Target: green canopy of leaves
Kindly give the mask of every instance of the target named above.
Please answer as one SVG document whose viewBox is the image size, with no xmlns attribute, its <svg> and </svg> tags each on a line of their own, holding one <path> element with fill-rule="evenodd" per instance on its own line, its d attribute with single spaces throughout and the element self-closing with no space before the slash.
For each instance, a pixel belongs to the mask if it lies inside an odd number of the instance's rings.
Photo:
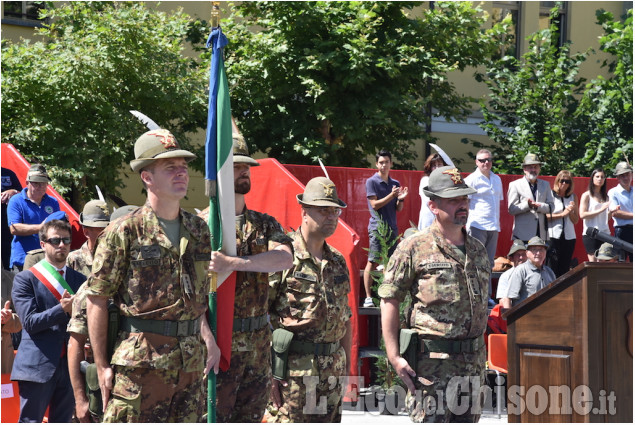
<svg viewBox="0 0 635 425">
<path fill-rule="evenodd" d="M 199 24 L 181 11 L 169 15 L 148 8 L 135 2 L 66 2 L 48 3 L 45 15 L 51 23 L 38 31 L 47 42 L 2 42 L 2 142 L 13 143 L 27 159 L 45 164 L 53 174 L 55 187 L 62 193 L 73 191 L 73 197 L 95 197 L 94 184 L 111 193 L 116 193 L 122 184 L 117 171 L 133 158 L 133 146 L 137 137 L 148 129 L 127 111 L 139 110 L 173 132 L 183 148 L 192 148 L 186 133 L 205 127 L 207 113 L 206 70 L 183 53 L 188 35 Z"/>
<path fill-rule="evenodd" d="M 424 125 L 431 122 L 425 108 L 430 107 L 447 119 L 463 119 L 469 112 L 471 99 L 458 93 L 446 77 L 449 72 L 481 64 L 496 48 L 496 34 L 502 31 L 500 25 L 491 30 L 483 30 L 484 13 L 470 2 L 436 2 L 433 10 L 412 10 L 422 6 L 422 2 L 259 2 L 233 4 L 232 14 L 227 20 L 225 30 L 229 40 L 226 60 L 232 95 L 232 109 L 250 145 L 283 162 L 312 163 L 319 157 L 329 165 L 367 166 L 366 156 L 374 154 L 381 148 L 389 148 L 401 167 L 412 166 L 413 154 L 409 149 L 415 139 L 429 139 Z"/>
<path fill-rule="evenodd" d="M 558 47 L 559 34 L 555 22 L 558 18 L 558 6 L 551 11 L 551 26 L 547 29 L 536 32 L 529 37 L 529 49 L 520 60 L 507 56 L 492 63 L 486 75 L 476 77 L 486 83 L 490 91 L 488 100 L 481 102 L 484 118 L 481 126 L 495 143 L 491 148 L 496 154 L 497 172 L 513 174 L 522 174 L 521 164 L 525 155 L 530 152 L 539 154 L 543 163 L 541 174 L 554 175 L 565 168 L 580 176 L 588 176 L 593 168 L 600 167 L 610 170 L 619 161 L 632 157 L 632 87 L 632 9 L 624 22 L 613 22 L 611 13 L 598 12 L 598 23 L 604 27 L 605 34 L 600 41 L 602 50 L 614 55 L 614 60 L 606 65 L 613 74 L 609 80 L 599 77 L 588 84 L 578 74 L 581 64 L 587 59 L 589 52 L 571 53 L 570 42 Z M 482 146 L 477 142 L 472 143 L 477 146 Z"/>
</svg>

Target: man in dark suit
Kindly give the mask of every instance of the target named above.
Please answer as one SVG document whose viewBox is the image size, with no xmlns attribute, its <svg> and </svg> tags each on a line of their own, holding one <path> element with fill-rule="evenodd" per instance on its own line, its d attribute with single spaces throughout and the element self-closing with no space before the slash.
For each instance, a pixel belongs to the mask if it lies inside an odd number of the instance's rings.
<svg viewBox="0 0 635 425">
<path fill-rule="evenodd" d="M 50 404 L 49 423 L 70 422 L 74 406 L 74 398 L 69 376 L 66 355 L 66 347 L 68 340 L 66 329 L 71 313 L 74 294 L 87 277 L 66 266 L 66 259 L 70 251 L 71 229 L 69 222 L 58 220 L 50 220 L 43 224 L 39 232 L 40 245 L 45 252 L 45 259 L 35 265 L 31 269 L 20 272 L 15 276 L 12 294 L 14 305 L 23 326 L 21 343 L 14 362 L 11 379 L 19 382 L 20 394 L 20 422 L 42 422 L 46 409 Z"/>
</svg>

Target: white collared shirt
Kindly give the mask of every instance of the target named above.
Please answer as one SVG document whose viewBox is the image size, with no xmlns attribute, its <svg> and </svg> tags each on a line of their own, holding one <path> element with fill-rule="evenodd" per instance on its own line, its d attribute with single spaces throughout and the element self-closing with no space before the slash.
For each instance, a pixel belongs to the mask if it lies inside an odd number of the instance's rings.
<svg viewBox="0 0 635 425">
<path fill-rule="evenodd" d="M 475 189 L 477 193 L 470 195 L 470 210 L 466 227 L 473 227 L 487 231 L 500 231 L 500 202 L 504 200 L 502 182 L 499 176 L 491 171 L 488 179 L 478 168 L 465 179 L 465 183 L 469 186 Z"/>
</svg>

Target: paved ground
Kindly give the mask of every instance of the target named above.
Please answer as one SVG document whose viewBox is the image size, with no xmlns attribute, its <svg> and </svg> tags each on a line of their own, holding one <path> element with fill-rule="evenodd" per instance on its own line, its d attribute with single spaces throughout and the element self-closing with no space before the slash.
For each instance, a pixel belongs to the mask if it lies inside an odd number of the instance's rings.
<svg viewBox="0 0 635 425">
<path fill-rule="evenodd" d="M 387 420 L 391 424 L 410 424 L 412 423 L 406 413 L 402 412 L 398 415 L 380 415 L 377 411 L 373 412 L 364 412 L 348 410 L 344 410 L 342 417 L 342 424 L 386 424 Z M 479 423 L 507 423 L 507 415 L 503 414 L 500 418 L 493 412 L 490 410 L 484 412 L 481 416 Z"/>
</svg>

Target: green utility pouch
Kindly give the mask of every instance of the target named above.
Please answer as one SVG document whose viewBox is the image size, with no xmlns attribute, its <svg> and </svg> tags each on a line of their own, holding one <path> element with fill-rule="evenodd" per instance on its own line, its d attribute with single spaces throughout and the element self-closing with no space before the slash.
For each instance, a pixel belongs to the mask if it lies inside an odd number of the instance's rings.
<svg viewBox="0 0 635 425">
<path fill-rule="evenodd" d="M 85 361 L 81 361 L 81 369 L 85 374 L 86 388 L 86 392 L 89 404 L 89 409 L 90 413 L 101 420 L 103 412 L 102 409 L 102 399 L 96 366 L 94 363 L 89 364 Z"/>
<path fill-rule="evenodd" d="M 417 364 L 418 342 L 418 335 L 416 331 L 412 329 L 401 329 L 400 331 L 399 344 L 400 354 L 408 363 L 413 370 L 416 370 Z"/>
<path fill-rule="evenodd" d="M 288 363 L 288 353 L 294 334 L 287 330 L 280 328 L 275 330 L 274 331 L 272 337 L 272 373 L 274 378 L 282 380 L 286 379 Z"/>
<path fill-rule="evenodd" d="M 111 358 L 114 352 L 114 347 L 118 337 L 120 317 L 119 312 L 119 308 L 115 303 L 111 301 L 108 305 L 108 322 L 107 345 L 107 353 L 108 359 L 112 359 Z"/>
</svg>

